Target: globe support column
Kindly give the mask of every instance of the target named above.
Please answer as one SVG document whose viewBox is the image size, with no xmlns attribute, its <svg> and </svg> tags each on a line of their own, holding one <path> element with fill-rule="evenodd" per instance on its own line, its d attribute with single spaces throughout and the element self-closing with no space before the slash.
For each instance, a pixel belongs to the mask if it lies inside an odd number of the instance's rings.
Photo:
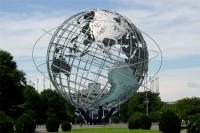
<svg viewBox="0 0 200 133">
<path fill-rule="evenodd" d="M 102 118 L 103 116 L 103 110 L 102 106 L 99 106 L 98 113 L 98 118 L 96 119 L 92 119 L 89 115 L 89 113 L 86 113 L 83 109 L 79 108 L 79 112 L 80 111 L 82 116 L 84 117 L 88 124 L 89 122 L 90 125 L 95 124 L 93 125 L 98 124 L 108 123 L 109 121 L 109 119 L 112 115 L 115 110 L 115 108 L 112 108 L 107 114 L 104 118 Z"/>
</svg>

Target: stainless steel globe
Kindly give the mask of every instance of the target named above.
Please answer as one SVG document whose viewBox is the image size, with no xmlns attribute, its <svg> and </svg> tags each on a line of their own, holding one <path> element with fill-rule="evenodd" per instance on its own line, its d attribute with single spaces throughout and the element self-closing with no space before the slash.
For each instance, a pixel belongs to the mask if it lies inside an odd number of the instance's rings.
<svg viewBox="0 0 200 133">
<path fill-rule="evenodd" d="M 61 24 L 54 33 L 49 43 L 46 62 L 49 75 L 51 82 L 60 94 L 76 107 L 84 109 L 95 109 L 102 105 L 105 108 L 112 108 L 124 102 L 135 93 L 140 86 L 148 69 L 148 52 L 145 40 L 144 40 L 142 35 L 138 28 L 129 20 L 116 12 L 113 12 L 105 10 L 94 9 L 94 10 L 83 11 L 72 16 Z"/>
</svg>

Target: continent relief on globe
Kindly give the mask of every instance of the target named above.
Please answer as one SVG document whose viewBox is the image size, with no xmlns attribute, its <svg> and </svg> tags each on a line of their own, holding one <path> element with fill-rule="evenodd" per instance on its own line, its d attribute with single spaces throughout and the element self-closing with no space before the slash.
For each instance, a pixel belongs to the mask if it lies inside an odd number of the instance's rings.
<svg viewBox="0 0 200 133">
<path fill-rule="evenodd" d="M 111 87 L 110 91 L 106 94 L 104 94 L 104 95 L 101 99 L 97 100 L 94 106 L 95 107 L 104 106 L 102 105 L 108 104 L 112 102 L 115 102 L 122 101 L 127 98 L 132 96 L 137 90 L 138 86 L 139 86 L 137 81 L 134 75 L 133 76 L 133 71 L 126 63 L 122 62 L 116 62 L 118 63 L 114 64 L 113 68 L 110 69 L 108 75 L 108 82 L 110 83 Z M 117 100 L 119 101 L 116 101 Z"/>
</svg>

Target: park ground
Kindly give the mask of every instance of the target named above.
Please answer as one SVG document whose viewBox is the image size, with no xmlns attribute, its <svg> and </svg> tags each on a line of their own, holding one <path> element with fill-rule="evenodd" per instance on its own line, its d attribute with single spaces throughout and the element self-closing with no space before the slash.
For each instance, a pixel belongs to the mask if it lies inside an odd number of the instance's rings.
<svg viewBox="0 0 200 133">
<path fill-rule="evenodd" d="M 72 125 L 72 131 L 70 132 L 62 132 L 61 129 L 59 129 L 59 133 L 161 133 L 158 128 L 158 123 L 153 123 L 151 129 L 152 130 L 130 130 L 127 128 L 127 124 L 122 123 L 120 124 L 115 124 L 99 125 L 81 125 L 83 126 L 77 125 Z M 45 126 L 46 125 L 39 125 L 41 126 L 37 126 L 36 131 L 36 133 L 47 133 Z M 186 131 L 184 130 L 182 130 L 181 133 L 186 133 Z"/>
<path fill-rule="evenodd" d="M 74 129 L 70 132 L 73 133 L 160 133 L 159 131 L 153 130 L 130 130 L 127 128 L 91 128 L 93 129 L 89 128 L 84 128 L 86 129 Z M 61 133 L 65 133 L 63 132 L 58 132 Z"/>
</svg>

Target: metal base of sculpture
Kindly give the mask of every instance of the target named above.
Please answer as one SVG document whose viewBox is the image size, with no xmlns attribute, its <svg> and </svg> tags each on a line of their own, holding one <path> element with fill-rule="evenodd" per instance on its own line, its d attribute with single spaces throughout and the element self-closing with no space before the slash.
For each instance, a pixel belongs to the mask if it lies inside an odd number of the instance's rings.
<svg viewBox="0 0 200 133">
<path fill-rule="evenodd" d="M 109 119 L 112 115 L 115 110 L 115 108 L 113 108 L 107 113 L 105 117 L 103 117 L 103 109 L 101 105 L 98 110 L 98 118 L 96 119 L 91 118 L 89 115 L 89 111 L 84 111 L 84 110 L 80 108 L 79 110 L 82 116 L 84 117 L 88 124 L 92 125 L 95 124 L 93 125 L 98 124 L 102 124 L 110 122 L 109 121 Z"/>
</svg>

